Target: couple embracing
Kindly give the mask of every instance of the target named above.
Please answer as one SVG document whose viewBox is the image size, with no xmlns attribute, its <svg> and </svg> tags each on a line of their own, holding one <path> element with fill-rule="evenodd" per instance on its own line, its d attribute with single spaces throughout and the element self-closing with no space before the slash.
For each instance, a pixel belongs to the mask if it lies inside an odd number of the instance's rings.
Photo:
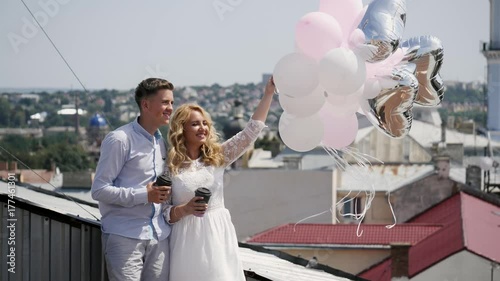
<svg viewBox="0 0 500 281">
<path fill-rule="evenodd" d="M 140 109 L 140 115 L 134 121 L 115 130 L 108 134 L 101 145 L 101 154 L 92 187 L 92 197 L 99 202 L 99 207 L 102 217 L 102 244 L 110 280 L 134 280 L 189 281 L 193 280 L 230 281 L 245 280 L 241 262 L 238 257 L 238 244 L 235 230 L 228 211 L 224 206 L 223 191 L 223 176 L 225 168 L 240 157 L 254 142 L 263 128 L 272 100 L 275 87 L 272 78 L 268 81 L 262 98 L 246 127 L 235 136 L 222 143 L 207 112 L 197 104 L 185 104 L 174 110 L 174 86 L 164 79 L 150 78 L 140 82 L 135 91 L 135 99 Z M 208 203 L 200 202 L 203 197 L 194 196 L 194 191 L 200 187 L 206 187 L 213 193 Z M 171 186 L 154 185 L 157 178 L 168 171 L 172 179 Z M 158 128 L 169 123 L 168 150 Z"/>
</svg>

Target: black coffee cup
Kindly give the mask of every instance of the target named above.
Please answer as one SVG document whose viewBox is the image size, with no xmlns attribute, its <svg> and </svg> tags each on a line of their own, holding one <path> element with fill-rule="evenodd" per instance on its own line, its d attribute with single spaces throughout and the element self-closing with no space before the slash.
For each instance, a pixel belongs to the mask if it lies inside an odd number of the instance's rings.
<svg viewBox="0 0 500 281">
<path fill-rule="evenodd" d="M 154 186 L 172 186 L 172 180 L 170 176 L 171 175 L 167 173 L 167 174 L 160 175 L 157 179 L 153 185 Z M 166 202 L 167 204 L 171 204 L 171 196 Z"/>
<path fill-rule="evenodd" d="M 164 174 L 160 176 L 159 176 L 154 184 L 156 186 L 170 186 L 172 185 L 172 181 L 170 175 L 168 174 Z"/>
<path fill-rule="evenodd" d="M 212 194 L 210 190 L 206 188 L 202 187 L 200 188 L 198 188 L 195 192 L 195 197 L 202 197 L 204 198 L 196 201 L 198 203 L 204 203 L 208 204 L 210 198 Z M 200 217 L 204 216 L 202 214 L 200 214 L 202 215 L 194 215 Z"/>
<path fill-rule="evenodd" d="M 212 195 L 210 190 L 206 188 L 202 187 L 200 188 L 198 188 L 195 192 L 195 196 L 198 197 L 203 197 L 204 199 L 198 200 L 195 202 L 200 203 L 204 203 L 208 204 L 209 200 L 211 196 Z"/>
</svg>

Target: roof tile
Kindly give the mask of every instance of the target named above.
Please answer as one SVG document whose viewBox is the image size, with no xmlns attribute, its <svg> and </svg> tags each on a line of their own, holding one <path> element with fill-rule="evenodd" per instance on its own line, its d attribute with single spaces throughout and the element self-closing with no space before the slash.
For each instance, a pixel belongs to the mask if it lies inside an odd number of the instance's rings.
<svg viewBox="0 0 500 281">
<path fill-rule="evenodd" d="M 393 242 L 408 242 L 414 245 L 429 235 L 439 230 L 442 226 L 435 224 L 401 224 L 389 229 L 382 225 L 361 225 L 362 235 L 358 238 L 356 234 L 357 225 L 335 224 L 288 224 L 279 226 L 262 233 L 256 235 L 249 240 L 248 243 L 270 244 L 310 244 L 351 245 L 388 245 Z"/>
</svg>

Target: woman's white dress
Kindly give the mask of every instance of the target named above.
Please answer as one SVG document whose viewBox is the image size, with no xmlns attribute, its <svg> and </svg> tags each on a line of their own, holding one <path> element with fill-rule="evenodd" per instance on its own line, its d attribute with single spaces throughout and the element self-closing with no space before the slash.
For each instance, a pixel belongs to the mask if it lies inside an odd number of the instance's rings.
<svg viewBox="0 0 500 281">
<path fill-rule="evenodd" d="M 223 191 L 224 171 L 226 167 L 236 160 L 251 146 L 265 126 L 262 121 L 250 120 L 244 130 L 222 144 L 225 161 L 225 166 L 221 167 L 206 166 L 198 159 L 193 161 L 188 168 L 182 169 L 179 174 L 173 177 L 172 186 L 172 195 L 173 205 L 177 205 L 187 203 L 193 198 L 195 190 L 200 187 L 207 187 L 212 193 L 207 210 L 203 217 L 198 217 L 191 215 L 184 217 L 173 225 L 172 232 L 170 236 L 170 281 L 193 281 L 197 280 L 216 281 L 245 281 L 243 269 L 239 257 L 237 236 L 229 212 L 224 205 Z"/>
</svg>

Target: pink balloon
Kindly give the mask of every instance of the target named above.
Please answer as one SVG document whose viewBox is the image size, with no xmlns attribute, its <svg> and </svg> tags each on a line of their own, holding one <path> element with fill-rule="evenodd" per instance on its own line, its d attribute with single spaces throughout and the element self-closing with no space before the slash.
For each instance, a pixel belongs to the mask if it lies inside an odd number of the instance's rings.
<svg viewBox="0 0 500 281">
<path fill-rule="evenodd" d="M 366 62 L 366 78 L 369 79 L 375 78 L 379 76 L 383 76 L 390 75 L 392 71 L 393 68 L 389 66 L 383 61 L 375 63 Z"/>
<path fill-rule="evenodd" d="M 361 10 L 354 21 L 351 27 L 351 32 L 356 29 L 357 29 L 362 20 L 366 13 L 368 6 L 369 5 L 365 5 Z"/>
<path fill-rule="evenodd" d="M 364 86 L 363 86 L 355 92 L 349 95 L 344 95 L 328 94 L 326 99 L 330 105 L 329 111 L 336 116 L 345 116 L 355 114 L 359 110 L 360 106 L 360 100 L 362 96 L 364 90 Z"/>
<path fill-rule="evenodd" d="M 322 141 L 323 145 L 331 148 L 338 149 L 348 146 L 355 140 L 357 134 L 358 128 L 358 121 L 357 117 L 355 113 L 350 115 L 344 116 L 338 116 L 332 113 L 331 105 L 325 102 L 325 106 L 320 110 L 319 115 L 323 123 L 324 129 L 324 133 Z"/>
<path fill-rule="evenodd" d="M 342 31 L 337 21 L 331 16 L 325 13 L 319 12 L 311 12 L 302 17 L 299 21 L 296 27 L 296 43 L 298 48 L 305 54 L 317 60 L 321 59 L 326 53 L 332 49 L 337 48 L 342 44 Z"/>
<path fill-rule="evenodd" d="M 334 17 L 338 22 L 341 28 L 343 35 L 345 41 L 347 41 L 350 35 L 353 30 L 353 25 L 357 19 L 359 25 L 360 20 L 361 22 L 362 17 L 358 19 L 360 14 L 363 9 L 363 5 L 361 0 L 320 0 L 319 11 L 326 13 Z"/>
</svg>

